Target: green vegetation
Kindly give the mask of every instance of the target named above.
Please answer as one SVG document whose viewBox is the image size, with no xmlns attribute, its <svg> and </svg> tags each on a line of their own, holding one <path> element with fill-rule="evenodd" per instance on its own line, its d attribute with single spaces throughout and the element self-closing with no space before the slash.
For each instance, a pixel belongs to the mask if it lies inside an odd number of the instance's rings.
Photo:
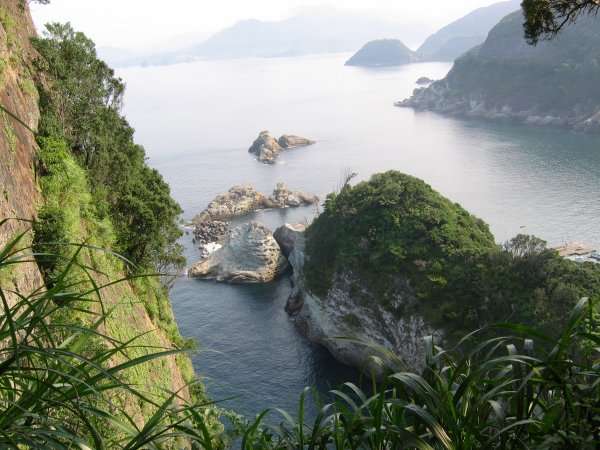
<svg viewBox="0 0 600 450">
<path fill-rule="evenodd" d="M 89 283 L 104 278 L 102 274 L 77 262 L 82 251 L 103 252 L 83 245 L 77 246 L 71 258 L 63 261 L 62 270 L 55 272 L 53 287 L 39 286 L 27 295 L 20 294 L 2 282 L 0 286 L 0 300 L 3 313 L 0 317 L 0 444 L 1 448 L 50 448 L 59 449 L 76 448 L 169 449 L 187 445 L 191 441 L 207 449 L 223 445 L 215 437 L 223 428 L 215 429 L 214 406 L 210 402 L 187 400 L 183 392 L 173 392 L 165 388 L 149 393 L 148 385 L 132 382 L 130 372 L 138 370 L 143 372 L 149 363 L 165 364 L 165 356 L 181 354 L 182 350 L 164 349 L 146 341 L 144 335 L 131 335 L 124 339 L 106 331 L 109 327 L 109 317 L 120 309 L 117 305 L 109 310 L 102 300 L 106 292 L 130 280 L 108 280 L 104 283 Z M 18 234 L 0 250 L 0 273 L 17 273 L 23 265 L 51 255 L 33 253 L 30 246 L 24 244 L 25 234 Z M 137 402 L 150 411 L 145 422 L 134 414 L 131 404 Z M 84 318 L 80 323 L 66 322 L 61 319 L 66 313 Z M 86 281 L 81 281 L 73 272 L 86 274 Z"/>
<path fill-rule="evenodd" d="M 559 257 L 555 251 L 546 249 L 545 242 L 531 236 L 519 235 L 502 247 L 495 244 L 493 237 L 484 223 L 437 193 L 422 181 L 398 172 L 391 171 L 373 176 L 370 181 L 351 186 L 346 184 L 338 194 L 329 194 L 323 212 L 308 229 L 306 249 L 309 259 L 304 269 L 309 289 L 321 297 L 325 297 L 335 276 L 347 268 L 364 282 L 372 302 L 379 302 L 399 315 L 420 312 L 434 327 L 443 329 L 450 341 L 455 341 L 471 331 L 501 320 L 539 326 L 550 334 L 563 325 L 568 312 L 584 294 L 600 299 L 600 265 L 588 263 L 579 265 Z M 404 299 L 401 309 L 394 309 L 392 299 L 400 297 Z"/>
<path fill-rule="evenodd" d="M 472 102 L 476 102 L 478 107 L 486 110 L 516 114 L 522 119 L 535 115 L 556 117 L 581 120 L 595 114 L 600 108 L 600 94 L 597 90 L 588 88 L 600 77 L 600 32 L 594 21 L 582 19 L 564 31 L 559 39 L 534 47 L 527 45 L 522 37 L 521 14 L 517 12 L 506 17 L 491 30 L 485 43 L 457 59 L 452 69 L 444 79 L 436 83 L 429 90 L 414 94 L 416 99 L 424 98 L 424 107 L 435 108 L 436 103 L 458 112 L 470 112 Z M 431 94 L 431 101 L 423 94 Z"/>
<path fill-rule="evenodd" d="M 52 79 L 50 90 L 42 83 L 38 84 L 42 117 L 39 134 L 40 138 L 64 142 L 80 166 L 85 169 L 99 221 L 110 215 L 116 235 L 114 250 L 125 256 L 141 270 L 176 272 L 183 266 L 182 248 L 175 243 L 181 232 L 177 225 L 177 217 L 182 210 L 170 196 L 169 188 L 157 171 L 146 166 L 144 149 L 133 142 L 133 130 L 119 112 L 122 102 L 124 86 L 121 80 L 114 77 L 114 71 L 97 58 L 94 43 L 79 32 L 75 32 L 69 24 L 49 24 L 44 38 L 33 40 L 34 45 L 44 59 L 37 62 L 38 68 Z"/>
</svg>

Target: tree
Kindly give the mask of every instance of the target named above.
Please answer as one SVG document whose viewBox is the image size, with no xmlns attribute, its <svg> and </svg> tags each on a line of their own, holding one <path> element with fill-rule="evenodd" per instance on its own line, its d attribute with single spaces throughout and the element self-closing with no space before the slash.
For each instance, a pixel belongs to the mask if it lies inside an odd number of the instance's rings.
<svg viewBox="0 0 600 450">
<path fill-rule="evenodd" d="M 549 40 L 555 37 L 567 24 L 575 21 L 582 15 L 586 14 L 590 16 L 596 15 L 600 7 L 600 0 L 523 0 L 522 4 L 523 12 L 525 18 L 524 27 L 525 37 L 530 44 L 536 45 L 539 40 Z"/>
</svg>

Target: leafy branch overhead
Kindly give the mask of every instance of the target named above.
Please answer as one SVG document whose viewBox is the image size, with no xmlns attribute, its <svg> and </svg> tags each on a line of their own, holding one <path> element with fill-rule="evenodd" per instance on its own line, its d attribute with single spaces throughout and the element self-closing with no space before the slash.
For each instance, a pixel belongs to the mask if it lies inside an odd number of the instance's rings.
<svg viewBox="0 0 600 450">
<path fill-rule="evenodd" d="M 521 5 L 523 10 L 525 21 L 523 25 L 525 37 L 529 43 L 536 45 L 539 40 L 548 40 L 553 38 L 568 24 L 576 21 L 582 16 L 586 15 L 589 17 L 596 15 L 600 6 L 599 0 L 523 0 Z"/>
</svg>

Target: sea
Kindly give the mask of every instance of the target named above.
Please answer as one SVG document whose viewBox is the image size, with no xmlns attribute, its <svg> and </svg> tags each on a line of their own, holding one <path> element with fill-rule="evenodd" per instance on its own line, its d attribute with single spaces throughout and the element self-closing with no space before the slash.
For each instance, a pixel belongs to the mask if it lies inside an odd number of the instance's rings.
<svg viewBox="0 0 600 450">
<path fill-rule="evenodd" d="M 124 113 L 135 130 L 136 141 L 145 147 L 149 164 L 159 170 L 171 187 L 171 194 L 184 208 L 183 218 L 188 220 L 201 211 L 217 195 L 238 184 L 249 184 L 268 195 L 281 181 L 290 189 L 307 191 L 322 198 L 339 188 L 346 173 L 356 173 L 355 182 L 368 179 L 372 174 L 394 169 L 420 178 L 447 197 L 487 222 L 499 244 L 520 233 L 534 234 L 554 246 L 578 240 L 597 249 L 600 245 L 600 136 L 575 134 L 567 130 L 458 118 L 394 107 L 394 102 L 410 96 L 419 77 L 442 79 L 452 66 L 447 63 L 421 63 L 392 68 L 364 68 L 343 66 L 350 55 L 337 54 L 291 58 L 203 61 L 176 65 L 119 69 L 117 73 L 127 84 Z M 196 339 L 201 351 L 191 357 L 197 374 L 203 379 L 210 396 L 222 406 L 250 418 L 267 408 L 282 408 L 295 413 L 303 388 L 311 386 L 323 401 L 345 381 L 369 387 L 358 371 L 337 362 L 325 349 L 304 339 L 283 309 L 291 288 L 287 277 L 266 285 L 231 285 L 180 277 L 171 292 L 172 307 L 182 335 Z M 262 129 L 275 135 L 294 134 L 316 140 L 316 144 L 284 152 L 277 165 L 262 165 L 247 150 Z M 322 206 L 316 206 L 256 212 L 237 221 L 258 220 L 273 229 L 289 221 L 311 222 Z M 189 268 L 201 258 L 190 233 L 181 238 Z"/>
</svg>

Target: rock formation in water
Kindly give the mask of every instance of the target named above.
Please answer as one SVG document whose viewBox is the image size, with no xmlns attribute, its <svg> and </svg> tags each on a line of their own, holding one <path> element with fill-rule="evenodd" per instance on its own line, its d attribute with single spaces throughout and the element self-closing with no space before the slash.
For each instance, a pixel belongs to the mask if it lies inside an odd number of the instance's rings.
<svg viewBox="0 0 600 450">
<path fill-rule="evenodd" d="M 516 12 L 506 17 L 491 30 L 485 42 L 457 59 L 452 69 L 444 79 L 435 82 L 427 88 L 416 89 L 409 99 L 396 103 L 396 106 L 409 107 L 419 110 L 430 110 L 447 114 L 509 120 L 531 125 L 545 125 L 570 127 L 577 131 L 598 132 L 600 128 L 594 125 L 599 119 L 594 119 L 600 111 L 600 90 L 591 88 L 600 77 L 600 67 L 596 62 L 599 56 L 600 40 L 599 22 L 597 17 L 585 17 L 565 29 L 559 38 L 533 46 L 527 44 L 523 37 L 521 12 Z"/>
<path fill-rule="evenodd" d="M 318 197 L 307 193 L 306 192 L 290 190 L 285 187 L 284 183 L 280 182 L 272 193 L 268 200 L 269 207 L 275 208 L 296 207 L 304 205 L 309 205 L 317 203 L 320 199 Z"/>
<path fill-rule="evenodd" d="M 248 151 L 256 155 L 259 162 L 267 164 L 275 164 L 280 154 L 286 149 L 314 144 L 316 142 L 309 139 L 293 135 L 283 135 L 277 140 L 267 131 L 261 131 L 258 137 L 253 143 Z"/>
<path fill-rule="evenodd" d="M 233 187 L 226 193 L 218 195 L 215 199 L 211 201 L 204 211 L 197 215 L 192 221 L 195 224 L 204 222 L 209 219 L 213 220 L 219 220 L 228 219 L 235 216 L 243 215 L 256 210 L 266 207 L 267 203 L 267 199 L 264 195 L 248 185 L 238 185 Z"/>
<path fill-rule="evenodd" d="M 302 137 L 294 135 L 282 135 L 277 141 L 280 146 L 284 149 L 289 149 L 301 146 L 305 146 L 315 144 L 316 142 L 312 140 Z"/>
<path fill-rule="evenodd" d="M 223 246 L 200 261 L 189 271 L 189 275 L 193 277 L 212 279 L 222 282 L 237 283 L 265 283 L 273 280 L 285 272 L 288 267 L 288 263 L 281 251 L 270 230 L 262 224 L 253 221 L 236 227 L 231 230 Z"/>
<path fill-rule="evenodd" d="M 287 189 L 281 181 L 268 198 L 263 194 L 248 185 L 238 185 L 231 188 L 227 193 L 221 194 L 211 201 L 205 210 L 195 216 L 192 222 L 196 227 L 194 234 L 197 242 L 201 244 L 205 244 L 218 241 L 227 231 L 229 227 L 227 220 L 233 217 L 247 214 L 264 208 L 276 208 L 295 207 L 317 203 L 319 198 L 305 192 Z"/>
</svg>

